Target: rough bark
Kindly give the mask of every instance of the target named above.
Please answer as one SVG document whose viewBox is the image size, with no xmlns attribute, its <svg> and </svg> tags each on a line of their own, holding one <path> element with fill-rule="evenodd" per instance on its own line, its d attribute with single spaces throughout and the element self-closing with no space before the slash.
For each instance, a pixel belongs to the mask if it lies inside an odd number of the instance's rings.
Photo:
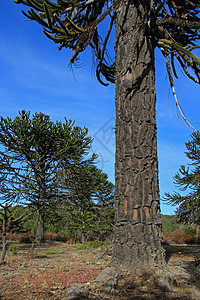
<svg viewBox="0 0 200 300">
<path fill-rule="evenodd" d="M 148 19 L 150 12 L 150 1 L 126 1 L 120 1 L 116 11 L 116 18 L 115 22 L 116 30 L 116 40 L 115 44 L 116 58 L 116 150 L 115 177 L 115 234 L 113 259 L 111 265 L 120 267 L 124 270 L 132 271 L 159 268 L 165 264 L 164 251 L 161 245 L 162 235 L 160 212 L 160 205 L 158 175 L 157 142 L 157 132 L 155 110 L 156 97 L 155 86 L 154 45 L 148 30 Z"/>
</svg>

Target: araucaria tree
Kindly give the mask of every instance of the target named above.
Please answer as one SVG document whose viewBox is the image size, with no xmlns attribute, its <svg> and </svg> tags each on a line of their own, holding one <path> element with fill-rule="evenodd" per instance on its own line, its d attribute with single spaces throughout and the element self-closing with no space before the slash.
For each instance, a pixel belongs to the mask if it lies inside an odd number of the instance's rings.
<svg viewBox="0 0 200 300">
<path fill-rule="evenodd" d="M 161 230 L 157 151 L 155 105 L 156 100 L 155 87 L 155 72 L 154 51 L 157 46 L 165 58 L 171 86 L 175 93 L 173 76 L 177 77 L 176 69 L 178 64 L 189 78 L 198 83 L 200 79 L 200 60 L 196 55 L 199 49 L 198 42 L 200 38 L 200 9 L 199 0 L 105 0 L 13 0 L 17 3 L 21 3 L 30 7 L 24 14 L 31 20 L 35 20 L 42 25 L 45 35 L 59 45 L 59 49 L 68 48 L 73 51 L 70 63 L 76 63 L 80 53 L 90 46 L 97 58 L 96 74 L 99 81 L 106 85 L 105 81 L 116 83 L 116 157 L 115 172 L 116 176 L 115 189 L 115 231 L 114 252 L 112 264 L 130 270 L 160 267 L 165 264 L 164 254 L 161 244 L 162 234 Z M 108 39 L 115 24 L 115 58 L 111 59 L 108 50 Z M 102 25 L 108 26 L 105 36 L 100 35 L 103 31 L 99 29 L 105 18 L 109 20 Z M 176 104 L 180 109 L 177 99 Z"/>
<path fill-rule="evenodd" d="M 176 213 L 178 221 L 183 223 L 197 225 L 197 236 L 199 235 L 200 219 L 200 135 L 199 131 L 191 133 L 192 140 L 185 143 L 187 149 L 186 156 L 190 159 L 190 163 L 188 163 L 188 167 L 181 165 L 179 171 L 175 174 L 174 180 L 175 186 L 179 188 L 181 192 L 186 191 L 189 193 L 183 195 L 176 192 L 172 194 L 168 193 L 165 193 L 165 199 L 169 204 L 177 206 Z M 193 167 L 191 170 L 191 166 Z"/>
<path fill-rule="evenodd" d="M 12 230 L 20 226 L 29 216 L 26 211 L 18 216 L 17 218 L 18 209 L 12 207 L 12 204 L 8 205 L 7 203 L 4 205 L 0 204 L 0 228 L 2 235 L 2 251 L 0 261 L 3 261 L 5 257 L 6 253 L 7 246 L 8 242 L 6 239 L 7 232 Z"/>
<path fill-rule="evenodd" d="M 91 137 L 87 136 L 88 130 L 77 126 L 70 120 L 63 123 L 56 121 L 55 123 L 51 121 L 49 116 L 42 113 L 35 113 L 31 119 L 30 113 L 23 110 L 13 119 L 0 117 L 0 143 L 1 147 L 0 156 L 1 184 L 1 194 L 5 201 L 13 200 L 29 203 L 33 208 L 37 210 L 37 228 L 36 237 L 40 240 L 44 240 L 44 225 L 46 214 L 48 214 L 48 210 L 55 206 L 57 201 L 64 199 L 67 195 L 59 184 L 59 175 L 64 169 L 68 172 L 73 167 L 78 164 L 91 162 L 97 156 L 93 155 L 90 159 L 85 158 L 91 146 Z"/>
<path fill-rule="evenodd" d="M 95 235 L 101 236 L 106 235 L 105 236 L 112 232 L 113 226 L 113 220 L 112 216 L 113 208 L 113 203 L 114 185 L 108 181 L 108 176 L 95 166 L 93 165 L 82 164 L 77 167 L 73 168 L 73 170 L 65 176 L 65 184 L 68 188 L 68 201 L 67 208 L 68 214 L 67 219 L 68 227 L 73 229 L 74 233 L 81 232 L 81 240 L 83 244 L 84 244 L 89 233 Z M 103 224 L 109 222 L 111 224 Z"/>
</svg>

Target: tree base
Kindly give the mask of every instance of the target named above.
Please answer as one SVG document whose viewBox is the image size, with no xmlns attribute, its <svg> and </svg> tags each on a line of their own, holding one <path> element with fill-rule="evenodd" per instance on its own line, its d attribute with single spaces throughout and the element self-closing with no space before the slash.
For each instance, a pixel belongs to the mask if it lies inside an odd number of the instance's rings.
<svg viewBox="0 0 200 300">
<path fill-rule="evenodd" d="M 174 275 L 171 269 L 166 265 L 161 268 L 151 268 L 151 269 L 135 267 L 134 269 L 126 269 L 119 265 L 117 265 L 112 261 L 110 265 L 101 273 L 99 275 L 91 285 L 91 289 L 98 289 L 100 293 L 106 295 L 114 293 L 117 287 L 120 280 L 125 280 L 132 277 L 137 278 L 142 277 L 146 278 L 147 277 L 151 278 L 151 281 L 160 289 L 166 292 L 172 292 L 172 285 L 176 280 Z"/>
<path fill-rule="evenodd" d="M 96 299 L 99 300 L 108 299 L 168 299 L 172 300 L 183 299 L 195 299 L 199 299 L 200 291 L 196 286 L 191 286 L 191 291 L 185 290 L 185 285 L 191 284 L 191 278 L 186 269 L 167 264 L 165 269 L 159 270 L 153 272 L 150 270 L 146 273 L 139 275 L 132 273 L 122 272 L 117 268 L 109 266 L 92 282 L 89 284 L 77 285 L 74 287 L 69 289 L 66 300 Z"/>
</svg>

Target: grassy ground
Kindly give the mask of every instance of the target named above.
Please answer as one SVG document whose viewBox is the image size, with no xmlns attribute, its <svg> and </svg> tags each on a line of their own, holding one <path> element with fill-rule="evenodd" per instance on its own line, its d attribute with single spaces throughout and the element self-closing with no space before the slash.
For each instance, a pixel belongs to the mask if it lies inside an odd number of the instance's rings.
<svg viewBox="0 0 200 300">
<path fill-rule="evenodd" d="M 112 251 L 105 251 L 105 247 L 97 248 L 84 247 L 63 243 L 54 242 L 37 245 L 31 252 L 31 245 L 25 244 L 13 244 L 6 256 L 5 262 L 0 265 L 0 300 L 45 299 L 64 299 L 67 292 L 67 288 L 78 283 L 86 283 L 89 285 L 110 262 Z M 146 274 L 142 277 L 136 276 L 130 276 L 120 280 L 114 294 L 112 295 L 99 295 L 100 299 L 113 299 L 117 300 L 142 299 L 200 299 L 200 266 L 200 246 L 180 246 L 175 245 L 171 246 L 165 246 L 167 255 L 168 264 L 172 269 L 176 279 L 172 287 L 174 291 L 165 293 L 164 288 L 158 286 L 155 280 L 150 274 Z M 90 299 L 96 299 L 98 298 L 90 293 Z M 99 290 L 92 290 L 93 293 L 99 294 Z"/>
</svg>

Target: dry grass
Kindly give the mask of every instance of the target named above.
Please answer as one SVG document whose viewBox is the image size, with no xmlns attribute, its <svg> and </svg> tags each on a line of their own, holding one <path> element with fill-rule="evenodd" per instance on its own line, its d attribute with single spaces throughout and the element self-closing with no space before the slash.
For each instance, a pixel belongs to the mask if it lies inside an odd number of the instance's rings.
<svg viewBox="0 0 200 300">
<path fill-rule="evenodd" d="M 62 243 L 54 242 L 37 245 L 32 254 L 30 252 L 31 245 L 21 244 L 17 244 L 19 250 L 16 255 L 8 252 L 4 263 L 0 265 L 0 300 L 45 299 L 63 299 L 67 293 L 67 288 L 78 283 L 89 283 L 110 263 L 110 252 L 103 255 L 104 250 L 100 248 L 96 249 L 86 249 L 80 250 L 79 246 Z M 119 281 L 118 287 L 113 295 L 101 295 L 101 299 L 113 299 L 117 300 L 144 299 L 196 299 L 200 298 L 200 273 L 197 272 L 197 265 L 199 264 L 198 257 L 200 257 L 200 246 L 167 246 L 167 256 L 171 267 L 177 280 L 173 287 L 173 292 L 167 293 L 157 286 L 154 279 L 151 274 L 147 274 L 142 277 L 131 276 Z M 91 294 L 90 299 L 96 299 Z M 92 291 L 97 293 L 100 291 Z"/>
</svg>

